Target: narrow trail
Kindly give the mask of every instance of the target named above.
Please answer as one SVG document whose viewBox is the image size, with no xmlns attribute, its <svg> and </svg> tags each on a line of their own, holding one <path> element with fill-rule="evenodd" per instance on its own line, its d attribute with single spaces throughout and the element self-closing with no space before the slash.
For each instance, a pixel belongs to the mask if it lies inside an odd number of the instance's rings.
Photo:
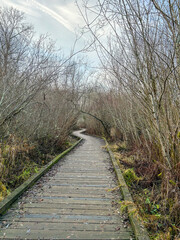
<svg viewBox="0 0 180 240">
<path fill-rule="evenodd" d="M 78 130 L 74 133 L 85 140 L 82 143 L 61 160 L 28 191 L 21 196 L 12 206 L 5 215 L 1 217 L 0 239 L 91 239 L 115 239 L 128 240 L 133 239 L 132 230 L 127 220 L 119 212 L 117 202 L 121 200 L 121 196 L 118 188 L 118 184 L 112 167 L 109 155 L 103 147 L 105 145 L 104 141 L 98 138 L 84 135 Z"/>
</svg>

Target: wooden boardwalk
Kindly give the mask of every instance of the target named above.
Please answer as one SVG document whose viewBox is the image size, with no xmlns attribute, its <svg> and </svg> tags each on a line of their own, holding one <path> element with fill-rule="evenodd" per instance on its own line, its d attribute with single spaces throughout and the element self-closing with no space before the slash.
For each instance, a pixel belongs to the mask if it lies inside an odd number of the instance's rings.
<svg viewBox="0 0 180 240">
<path fill-rule="evenodd" d="M 126 219 L 119 212 L 117 202 L 121 200 L 121 196 L 119 191 L 109 155 L 102 146 L 105 145 L 104 141 L 94 137 L 83 135 L 79 132 L 75 133 L 85 139 L 81 145 L 71 152 L 63 159 L 58 163 L 27 192 L 13 204 L 6 214 L 1 217 L 0 239 L 115 239 L 128 240 L 133 239 L 132 231 Z M 117 189 L 112 191 L 115 187 Z"/>
</svg>

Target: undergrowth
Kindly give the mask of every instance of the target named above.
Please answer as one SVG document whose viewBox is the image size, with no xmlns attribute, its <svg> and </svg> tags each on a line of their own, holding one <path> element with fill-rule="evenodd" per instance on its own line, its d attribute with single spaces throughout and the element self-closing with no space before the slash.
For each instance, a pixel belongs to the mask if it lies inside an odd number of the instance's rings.
<svg viewBox="0 0 180 240">
<path fill-rule="evenodd" d="M 140 215 L 143 217 L 144 221 L 146 227 L 149 232 L 151 239 L 158 240 L 180 240 L 180 202 L 179 183 L 176 177 L 176 182 L 172 175 L 164 170 L 162 165 L 160 165 L 158 160 L 161 156 L 155 146 L 151 158 L 149 157 L 147 149 L 143 146 L 133 146 L 129 149 L 126 147 L 124 142 L 120 143 L 112 143 L 110 147 L 114 153 L 115 156 L 122 171 L 127 184 L 132 194 L 133 199 L 138 207 Z"/>
<path fill-rule="evenodd" d="M 25 181 L 31 176 L 35 173 L 37 173 L 41 167 L 45 165 L 57 155 L 66 149 L 71 146 L 74 141 L 72 138 L 67 138 L 60 142 L 56 141 L 49 137 L 37 140 L 32 143 L 11 134 L 6 140 L 2 140 L 0 144 L 0 201 L 1 201 L 16 188 Z"/>
</svg>

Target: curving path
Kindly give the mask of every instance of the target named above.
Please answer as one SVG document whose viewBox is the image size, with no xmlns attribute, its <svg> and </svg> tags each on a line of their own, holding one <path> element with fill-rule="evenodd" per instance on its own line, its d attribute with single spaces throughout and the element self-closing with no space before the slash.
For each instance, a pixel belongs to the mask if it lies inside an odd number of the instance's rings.
<svg viewBox="0 0 180 240">
<path fill-rule="evenodd" d="M 84 135 L 79 131 L 75 131 L 76 135 L 84 138 L 84 142 L 72 151 L 58 163 L 13 205 L 5 215 L 1 218 L 0 239 L 115 239 L 128 240 L 133 239 L 131 229 L 126 218 L 119 213 L 118 206 L 118 202 L 121 198 L 109 155 L 103 147 L 105 144 L 103 140 L 95 137 Z"/>
</svg>

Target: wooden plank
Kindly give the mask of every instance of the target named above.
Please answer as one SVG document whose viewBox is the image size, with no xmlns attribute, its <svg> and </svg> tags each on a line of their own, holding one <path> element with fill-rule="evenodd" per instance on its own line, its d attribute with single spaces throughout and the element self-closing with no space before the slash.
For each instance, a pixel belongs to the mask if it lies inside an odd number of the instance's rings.
<svg viewBox="0 0 180 240">
<path fill-rule="evenodd" d="M 84 231 L 67 231 L 61 232 L 58 230 L 52 229 L 54 230 L 35 230 L 27 229 L 23 230 L 17 229 L 6 229 L 6 231 L 4 231 L 0 232 L 0 238 L 7 239 L 5 238 L 12 239 L 40 239 L 64 239 L 92 239 L 102 239 L 100 240 L 109 239 L 113 239 L 130 240 L 130 236 L 129 232 L 104 232 Z"/>
<path fill-rule="evenodd" d="M 97 166 L 93 167 L 92 168 L 92 164 L 88 166 L 86 165 L 82 166 L 81 164 L 78 168 L 78 164 L 76 167 L 71 165 L 72 166 L 64 167 L 66 166 L 61 166 L 60 170 L 63 170 L 63 172 L 67 172 L 65 171 L 71 172 L 76 171 L 80 170 L 78 171 L 93 172 L 101 172 L 99 173 L 103 172 L 107 174 L 108 170 L 107 172 L 107 166 L 102 167 L 98 169 Z"/>
<path fill-rule="evenodd" d="M 74 194 L 89 195 L 96 195 L 96 191 L 97 193 L 97 195 L 102 195 L 106 196 L 105 195 L 109 196 L 109 198 L 111 198 L 114 196 L 109 192 L 107 191 L 111 189 L 109 189 L 105 190 L 107 189 L 102 190 L 96 189 L 98 190 L 89 188 L 89 190 L 87 189 L 83 189 L 79 187 L 80 188 L 73 188 L 67 187 L 67 189 L 58 187 L 53 187 L 55 188 L 47 188 L 43 189 L 50 195 L 48 196 L 57 196 L 59 194 L 67 193 L 67 195 L 72 194 L 70 193 Z M 39 195 L 42 195 L 40 192 Z"/>
<path fill-rule="evenodd" d="M 111 225 L 121 224 L 119 217 L 115 218 L 116 217 L 112 217 L 108 219 L 100 218 L 84 218 L 77 216 L 77 215 L 73 217 L 71 216 L 66 216 L 63 218 L 59 218 L 56 216 L 45 215 L 41 214 L 42 215 L 36 214 L 26 214 L 22 217 L 16 217 L 18 216 L 13 217 L 13 222 L 13 223 L 20 222 L 24 222 L 49 223 L 74 223 L 93 224 L 113 224 Z M 4 219 L 1 220 L 6 224 L 6 227 L 9 223 L 12 224 L 12 222 L 10 221 L 12 218 L 8 217 Z"/>
<path fill-rule="evenodd" d="M 101 210 L 95 209 L 96 210 L 82 209 L 75 209 L 67 208 L 63 209 L 57 208 L 53 208 L 53 207 L 49 209 L 50 208 L 30 208 L 24 207 L 23 210 L 23 212 L 30 214 L 48 214 L 53 215 L 51 214 L 62 215 L 83 215 L 106 216 L 112 216 L 113 214 L 113 213 L 112 209 L 105 209 Z"/>
<path fill-rule="evenodd" d="M 102 222 L 110 222 L 119 223 L 121 220 L 118 215 L 107 216 L 89 215 L 63 215 L 63 216 L 55 214 L 50 214 L 40 213 L 42 214 L 36 213 L 22 213 L 24 214 L 12 213 L 14 214 L 13 217 L 11 213 L 11 215 L 7 215 L 6 218 L 2 218 L 2 221 L 8 221 L 11 219 L 19 219 L 19 221 L 24 221 L 22 220 L 28 218 L 29 220 L 34 219 L 33 221 L 35 221 L 37 219 L 41 219 L 46 220 L 48 219 L 52 221 L 53 219 L 56 220 L 63 222 L 79 221 L 90 222 L 97 222 L 95 223 Z"/>
<path fill-rule="evenodd" d="M 95 179 L 99 180 L 97 179 L 102 180 L 108 180 L 112 178 L 111 176 L 103 175 L 92 175 L 82 174 L 84 173 L 80 174 L 74 173 L 75 174 L 71 173 L 73 174 L 64 173 L 60 173 L 62 174 L 56 174 L 56 179 L 65 178 L 69 176 L 69 175 L 72 177 L 70 178 L 80 179 L 78 178 L 89 179 L 89 180 L 94 179 L 95 181 Z"/>
<path fill-rule="evenodd" d="M 52 190 L 55 189 L 61 190 L 68 189 L 72 190 L 75 189 L 80 189 L 86 191 L 86 190 L 90 191 L 88 190 L 94 191 L 92 190 L 97 191 L 103 191 L 103 192 L 109 189 L 109 188 L 102 186 L 104 187 L 98 186 L 89 186 L 91 187 L 87 186 L 84 186 L 81 184 L 78 186 L 71 184 L 66 184 L 68 185 L 63 186 L 65 185 L 50 185 Z"/>
<path fill-rule="evenodd" d="M 47 185 L 51 185 L 55 184 L 53 185 L 60 184 L 70 184 L 74 185 L 76 184 L 93 185 L 103 185 L 115 187 L 113 186 L 119 186 L 116 182 L 112 180 L 112 181 L 107 180 L 93 179 L 75 178 L 69 178 L 71 179 L 65 178 L 61 178 L 59 179 L 50 179 L 47 183 Z"/>
<path fill-rule="evenodd" d="M 115 182 L 111 179 L 113 178 L 107 177 L 109 178 L 95 177 L 96 176 L 91 177 L 87 175 L 88 176 L 70 176 L 66 175 L 66 176 L 59 175 L 58 177 L 56 176 L 52 177 L 54 178 L 47 177 L 45 178 L 44 176 L 44 180 L 49 180 L 50 182 L 53 181 L 57 181 L 66 180 L 66 179 L 70 181 L 70 180 L 75 181 L 73 180 L 78 181 L 95 181 L 99 182 L 97 181 L 103 182 L 101 181 L 106 182 Z"/>
<path fill-rule="evenodd" d="M 77 175 L 81 174 L 85 174 L 90 173 L 97 176 L 97 175 L 102 176 L 111 176 L 111 174 L 109 172 L 105 171 L 101 170 L 103 171 L 96 170 L 92 170 L 78 169 L 71 169 L 67 170 L 61 169 L 60 168 L 59 173 L 63 172 L 61 173 L 66 174 L 79 174 Z"/>
<path fill-rule="evenodd" d="M 85 173 L 81 172 L 83 173 L 72 172 L 68 171 L 70 172 L 60 172 L 56 174 L 57 179 L 60 175 L 61 177 L 64 176 L 68 176 L 66 175 L 74 176 L 79 177 L 77 176 L 82 177 L 82 176 L 86 177 L 87 173 L 83 172 Z M 111 178 L 111 174 L 109 173 L 103 173 L 96 175 L 98 174 L 92 173 L 89 175 L 88 176 L 88 177 L 97 178 L 102 178 L 106 179 Z"/>
<path fill-rule="evenodd" d="M 66 197 L 52 198 L 49 197 L 45 198 L 44 197 L 40 198 L 28 198 L 28 200 L 24 201 L 23 199 L 23 202 L 32 202 L 32 203 L 36 201 L 36 202 L 51 203 L 55 203 L 59 204 L 64 203 L 80 204 L 89 205 L 87 204 L 96 205 L 111 205 L 114 200 L 115 199 L 103 199 L 103 201 L 100 197 L 100 200 L 98 197 L 94 198 L 90 197 L 90 196 L 88 197 L 84 196 L 84 198 L 68 198 L 66 194 Z M 111 200 L 113 201 L 110 201 Z"/>
<path fill-rule="evenodd" d="M 43 189 L 44 191 L 50 193 L 48 194 L 55 193 L 63 193 L 65 192 L 69 193 L 81 192 L 85 194 L 89 193 L 90 194 L 96 193 L 99 194 L 108 194 L 110 197 L 111 193 L 111 187 L 91 187 L 93 186 L 88 187 L 80 186 L 82 185 L 76 186 L 69 185 L 63 186 L 55 186 L 53 185 L 49 187 L 48 186 Z"/>
<path fill-rule="evenodd" d="M 108 169 L 106 164 L 92 164 L 91 161 L 88 165 L 85 161 L 85 163 L 81 163 L 81 165 L 79 162 L 75 163 L 73 161 L 73 165 L 68 163 L 69 164 L 65 164 L 61 165 L 61 168 L 65 170 L 81 169 L 88 170 L 100 170 L 101 167 L 104 171 Z M 99 169 L 97 168 L 98 166 L 99 168 Z"/>
<path fill-rule="evenodd" d="M 109 164 L 102 162 L 88 162 L 87 164 L 87 161 L 76 161 L 73 159 L 72 158 L 73 163 L 73 167 L 78 168 L 78 166 L 85 167 L 95 168 L 96 167 L 101 168 L 101 167 L 105 169 L 108 169 L 109 166 L 111 166 L 111 164 Z M 58 165 L 64 168 L 68 168 L 70 167 L 71 169 L 72 165 L 71 162 L 64 162 L 64 163 L 63 165 L 61 161 L 61 164 Z"/>
<path fill-rule="evenodd" d="M 75 222 L 71 223 L 67 223 L 53 222 L 55 223 L 50 222 L 48 223 L 44 221 L 45 222 L 36 222 L 38 221 L 30 222 L 23 222 L 19 221 L 14 223 L 7 228 L 9 229 L 23 229 L 40 230 L 47 229 L 45 230 L 50 230 L 54 229 L 58 230 L 71 231 L 94 231 L 113 232 L 122 230 L 120 231 L 122 232 L 129 231 L 128 229 L 124 227 L 123 223 L 116 224 L 94 223 L 89 223 L 87 222 L 83 223 Z M 5 230 L 7 225 L 4 226 Z"/>
<path fill-rule="evenodd" d="M 108 185 L 107 183 L 101 182 L 103 183 L 99 183 L 93 182 L 95 183 L 87 182 L 82 181 L 84 182 L 74 182 L 73 180 L 73 184 L 70 180 L 69 182 L 65 181 L 64 182 L 60 181 L 58 182 L 50 182 L 47 187 L 61 186 L 65 186 L 78 187 L 78 186 L 83 187 L 93 187 L 108 188 L 113 186 L 110 184 Z M 113 187 L 117 187 L 118 186 L 114 184 Z"/>
<path fill-rule="evenodd" d="M 114 208 L 109 204 L 98 204 L 100 205 L 91 204 L 69 203 L 61 203 L 47 202 L 39 202 L 37 203 L 26 203 L 22 204 L 22 207 L 31 208 L 45 208 L 52 209 L 50 208 L 63 209 L 69 208 L 78 209 L 84 209 L 88 208 L 88 210 L 102 210 L 111 209 L 113 212 Z"/>
<path fill-rule="evenodd" d="M 59 192 L 48 194 L 48 192 L 46 192 L 46 195 L 40 194 L 36 194 L 34 198 L 29 198 L 28 202 L 34 202 L 34 200 L 41 202 L 43 202 L 46 200 L 51 200 L 55 202 L 57 200 L 62 199 L 63 203 L 65 200 L 66 202 L 70 199 L 72 199 L 76 201 L 76 202 L 79 201 L 82 203 L 83 200 L 85 204 L 88 202 L 93 202 L 92 204 L 94 204 L 94 202 L 100 201 L 101 201 L 100 204 L 103 204 L 104 201 L 106 205 L 107 200 L 108 202 L 115 201 L 119 202 L 120 200 L 120 198 L 116 199 L 113 194 L 111 197 L 109 194 L 107 195 L 103 193 L 104 194 L 98 194 L 94 195 L 87 193 L 88 194 L 76 193 L 66 193 L 68 192 L 62 193 L 57 193 Z M 24 199 L 23 201 L 25 201 Z"/>
<path fill-rule="evenodd" d="M 50 198 L 55 199 L 59 197 L 60 198 L 65 198 L 66 196 L 66 199 L 71 198 L 75 198 L 84 199 L 96 200 L 96 198 L 101 200 L 102 201 L 107 200 L 111 201 L 116 199 L 118 201 L 122 200 L 121 195 L 117 195 L 113 194 L 112 195 L 107 192 L 98 192 L 97 195 L 95 191 L 88 191 L 84 192 L 79 190 L 79 191 L 74 190 L 70 191 L 66 190 L 68 191 L 46 191 L 46 193 L 40 193 L 36 194 L 36 197 L 43 199 L 44 198 Z"/>
</svg>

